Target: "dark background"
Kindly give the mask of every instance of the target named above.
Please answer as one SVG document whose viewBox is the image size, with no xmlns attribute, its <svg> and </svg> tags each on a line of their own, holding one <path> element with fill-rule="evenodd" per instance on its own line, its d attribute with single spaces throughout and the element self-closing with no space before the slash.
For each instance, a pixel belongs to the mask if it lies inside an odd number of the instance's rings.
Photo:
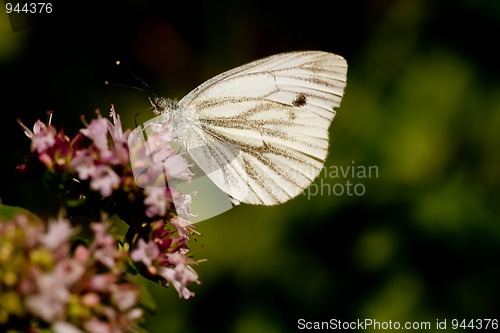
<svg viewBox="0 0 500 333">
<path fill-rule="evenodd" d="M 104 87 L 104 80 L 135 86 L 142 86 L 127 71 L 114 65 L 117 59 L 151 86 L 155 93 L 179 99 L 203 81 L 223 71 L 264 56 L 291 50 L 316 49 L 344 55 L 349 64 L 348 81 L 344 99 L 331 128 L 331 149 L 326 166 L 377 166 L 379 176 L 366 179 L 323 176 L 314 183 L 325 190 L 337 183 L 362 183 L 366 191 L 363 196 L 329 195 L 302 196 L 278 207 L 259 207 L 244 205 L 196 226 L 204 234 L 191 243 L 196 258 L 210 258 L 196 268 L 203 283 L 195 288 L 196 298 L 187 301 L 178 299 L 176 291 L 146 283 L 157 301 L 158 309 L 145 324 L 147 332 L 288 332 L 297 330 L 297 320 L 326 321 L 335 318 L 345 321 L 368 318 L 384 321 L 434 321 L 450 319 L 500 318 L 500 265 L 500 193 L 500 87 L 497 44 L 500 33 L 500 3 L 493 1 L 318 1 L 290 2 L 260 1 L 117 1 L 72 3 L 53 2 L 53 14 L 11 17 L 0 11 L 1 155 L 0 199 L 6 204 L 22 206 L 44 215 L 56 210 L 54 202 L 41 185 L 19 178 L 14 169 L 30 146 L 15 120 L 20 117 L 29 127 L 37 119 L 45 120 L 45 111 L 54 110 L 54 123 L 73 136 L 81 126 L 80 114 L 91 120 L 97 108 L 105 115 L 111 102 L 122 116 L 125 127 L 133 127 L 133 116 L 149 107 L 148 93 L 117 86 Z"/>
</svg>

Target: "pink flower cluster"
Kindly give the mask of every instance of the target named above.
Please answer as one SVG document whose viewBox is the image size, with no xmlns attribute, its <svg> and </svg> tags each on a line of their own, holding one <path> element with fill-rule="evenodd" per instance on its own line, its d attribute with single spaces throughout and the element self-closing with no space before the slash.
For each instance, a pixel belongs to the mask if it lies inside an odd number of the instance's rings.
<svg viewBox="0 0 500 333">
<path fill-rule="evenodd" d="M 37 154 L 38 159 L 45 167 L 47 171 L 60 174 L 77 174 L 77 179 L 81 181 L 89 180 L 90 189 L 99 192 L 104 198 L 112 195 L 113 191 L 119 188 L 122 180 L 117 170 L 130 163 L 127 146 L 127 140 L 130 130 L 123 132 L 120 119 L 112 107 L 110 114 L 114 123 L 98 114 L 98 118 L 91 121 L 92 122 L 71 140 L 61 131 L 57 132 L 53 126 L 47 126 L 39 120 L 35 124 L 32 131 L 20 122 L 26 134 L 31 140 L 31 151 Z M 23 164 L 17 168 L 22 172 L 29 172 L 29 165 Z"/>
<path fill-rule="evenodd" d="M 163 220 L 158 220 L 148 225 L 147 240 L 140 238 L 135 249 L 131 253 L 131 259 L 135 262 L 137 266 L 143 266 L 151 278 L 160 280 L 162 284 L 167 285 L 172 284 L 178 292 L 180 297 L 187 299 L 195 294 L 186 287 L 193 283 L 199 283 L 197 274 L 190 265 L 196 263 L 185 255 L 189 249 L 187 241 L 189 228 L 185 220 L 179 217 L 174 217 L 170 221 L 174 228 L 168 229 Z M 176 231 L 178 235 L 175 236 Z"/>
<path fill-rule="evenodd" d="M 165 177 L 172 181 L 191 181 L 193 174 L 184 155 L 176 153 L 171 144 L 175 138 L 169 124 L 158 125 L 143 145 L 129 148 L 128 141 L 131 130 L 123 131 L 119 115 L 111 108 L 111 121 L 99 115 L 94 119 L 71 140 L 61 131 L 57 132 L 53 126 L 37 121 L 32 131 L 20 123 L 26 134 L 31 140 L 31 150 L 34 157 L 17 167 L 20 172 L 28 175 L 39 169 L 57 185 L 53 188 L 66 203 L 65 207 L 69 212 L 84 207 L 85 212 L 92 211 L 91 217 L 116 214 L 130 226 L 124 241 L 128 246 L 131 261 L 141 275 L 167 286 L 172 284 L 181 297 L 186 299 L 195 294 L 186 287 L 193 283 L 199 283 L 198 276 L 191 266 L 197 262 L 186 257 L 189 250 L 188 239 L 194 232 L 193 225 L 188 221 L 192 197 L 181 193 L 173 187 L 139 187 L 137 183 L 144 182 L 149 185 L 165 182 Z M 146 163 L 151 157 L 149 151 L 164 162 L 148 169 L 138 177 L 133 174 L 138 165 L 131 165 L 131 154 L 135 163 Z M 79 191 L 77 194 L 67 195 L 76 183 Z"/>
<path fill-rule="evenodd" d="M 57 333 L 77 333 L 81 332 L 100 333 L 115 333 L 135 330 L 137 321 L 143 314 L 139 304 L 139 288 L 129 280 L 123 269 L 129 259 L 125 252 L 117 248 L 115 238 L 108 233 L 106 223 L 96 222 L 90 224 L 91 234 L 88 244 L 79 244 L 75 246 L 74 239 L 78 231 L 64 218 L 46 223 L 29 214 L 18 213 L 11 219 L 0 218 L 0 291 L 0 331 L 4 328 L 24 332 L 36 332 L 48 328 Z"/>
</svg>

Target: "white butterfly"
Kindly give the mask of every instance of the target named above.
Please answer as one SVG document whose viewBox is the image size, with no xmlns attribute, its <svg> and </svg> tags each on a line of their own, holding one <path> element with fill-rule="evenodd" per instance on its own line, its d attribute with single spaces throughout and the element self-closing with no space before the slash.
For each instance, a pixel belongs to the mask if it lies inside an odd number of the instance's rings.
<svg viewBox="0 0 500 333">
<path fill-rule="evenodd" d="M 346 83 L 347 63 L 342 57 L 332 53 L 317 51 L 300 51 L 279 54 L 260 59 L 220 74 L 200 85 L 177 103 L 161 98 L 151 99 L 154 108 L 161 116 L 161 122 L 170 122 L 189 153 L 195 162 L 211 180 L 235 202 L 265 205 L 273 205 L 285 202 L 299 195 L 319 174 L 328 152 L 328 129 L 335 114 L 334 108 L 340 105 Z"/>
</svg>

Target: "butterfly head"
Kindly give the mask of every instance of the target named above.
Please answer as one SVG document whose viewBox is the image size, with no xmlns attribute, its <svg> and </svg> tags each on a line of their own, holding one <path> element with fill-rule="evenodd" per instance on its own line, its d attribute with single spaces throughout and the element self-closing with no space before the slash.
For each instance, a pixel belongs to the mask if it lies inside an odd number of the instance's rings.
<svg viewBox="0 0 500 333">
<path fill-rule="evenodd" d="M 150 97 L 149 99 L 154 111 L 156 114 L 160 114 L 164 112 L 167 107 L 167 102 L 166 98 L 160 96 L 156 96 L 156 94 L 154 97 Z"/>
<path fill-rule="evenodd" d="M 154 97 L 150 97 L 149 99 L 155 113 L 158 114 L 162 114 L 166 112 L 170 112 L 169 113 L 177 108 L 177 103 L 176 101 L 164 98 L 165 97 L 155 95 Z"/>
</svg>

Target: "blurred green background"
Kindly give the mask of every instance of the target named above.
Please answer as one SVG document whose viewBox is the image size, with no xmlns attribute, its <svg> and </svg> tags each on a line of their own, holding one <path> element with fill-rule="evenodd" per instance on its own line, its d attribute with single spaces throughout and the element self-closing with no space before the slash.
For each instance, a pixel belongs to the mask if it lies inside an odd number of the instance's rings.
<svg viewBox="0 0 500 333">
<path fill-rule="evenodd" d="M 116 86 L 104 87 L 104 80 L 138 86 L 137 80 L 113 64 L 118 58 L 158 93 L 179 100 L 195 86 L 218 73 L 266 55 L 292 50 L 317 49 L 344 55 L 349 64 L 348 81 L 344 99 L 331 128 L 331 149 L 325 169 L 375 166 L 378 171 L 377 178 L 335 177 L 330 172 L 315 181 L 316 190 L 277 207 L 241 206 L 196 226 L 203 235 L 191 243 L 194 257 L 210 259 L 196 267 L 203 285 L 194 287 L 196 298 L 180 301 L 175 290 L 147 283 L 159 307 L 144 325 L 148 332 L 201 332 L 270 333 L 298 331 L 298 318 L 313 321 L 372 319 L 380 321 L 442 321 L 455 319 L 500 318 L 500 191 L 500 86 L 497 45 L 500 34 L 500 3 L 496 1 L 365 0 L 324 2 L 313 0 L 304 2 L 264 1 L 133 1 L 54 3 L 54 13 L 10 22 L 3 9 L 0 13 L 0 56 L 2 113 L 0 199 L 6 204 L 23 206 L 43 215 L 55 209 L 53 200 L 40 185 L 20 178 L 14 169 L 30 146 L 16 122 L 16 117 L 31 125 L 49 109 L 54 111 L 54 123 L 72 136 L 81 125 L 80 114 L 92 119 L 96 107 L 105 113 L 113 102 L 127 127 L 133 127 L 135 114 L 148 108 L 147 93 Z M 349 181 L 364 188 L 364 195 L 335 195 L 327 190 Z"/>
</svg>

